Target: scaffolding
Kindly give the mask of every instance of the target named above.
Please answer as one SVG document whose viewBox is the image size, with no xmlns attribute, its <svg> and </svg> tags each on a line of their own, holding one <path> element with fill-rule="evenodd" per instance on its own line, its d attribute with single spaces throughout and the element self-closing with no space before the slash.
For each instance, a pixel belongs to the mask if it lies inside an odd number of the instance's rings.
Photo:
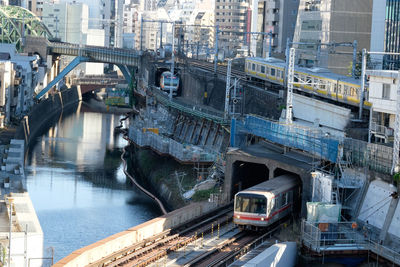
<svg viewBox="0 0 400 267">
<path fill-rule="evenodd" d="M 341 138 L 334 136 L 328 136 L 318 129 L 293 125 L 284 124 L 254 115 L 248 115 L 242 120 L 232 119 L 231 128 L 231 147 L 242 147 L 246 145 L 246 139 L 248 134 L 250 134 L 264 138 L 269 141 L 286 147 L 298 149 L 307 152 L 316 157 L 335 163 L 339 163 L 343 164 L 343 160 L 350 166 L 360 167 L 390 175 L 392 166 L 393 148 L 379 144 L 374 144 L 363 141 L 350 138 Z"/>
<path fill-rule="evenodd" d="M 148 131 L 144 131 L 136 126 L 131 125 L 129 128 L 129 136 L 130 140 L 136 144 L 141 147 L 149 147 L 154 150 L 160 154 L 168 154 L 172 156 L 178 160 L 182 162 L 205 163 L 209 163 L 214 162 L 217 156 L 214 151 L 207 151 L 199 147 L 188 145 L 182 144 L 170 138 Z"/>
<path fill-rule="evenodd" d="M 234 120 L 232 123 L 236 129 L 232 130 L 234 135 L 238 133 L 240 141 L 233 136 L 233 142 L 242 145 L 244 134 L 252 134 L 266 139 L 271 142 L 282 145 L 287 147 L 299 149 L 321 158 L 336 163 L 338 150 L 339 141 L 328 137 L 319 130 L 295 125 L 286 125 L 253 115 L 247 115 L 244 121 L 238 121 Z"/>
<path fill-rule="evenodd" d="M 367 228 L 361 227 L 355 222 L 337 222 L 333 223 L 313 222 L 303 220 L 301 226 L 301 235 L 302 245 L 312 251 L 323 255 L 328 252 L 332 253 L 336 252 L 340 253 L 346 251 L 370 251 L 381 257 L 398 265 L 400 265 L 400 254 L 397 252 L 372 240 L 369 232 Z"/>
<path fill-rule="evenodd" d="M 351 162 L 353 166 L 364 167 L 370 170 L 387 174 L 391 174 L 392 162 L 393 149 L 394 148 L 378 144 L 369 143 L 364 141 L 349 138 L 343 139 L 343 151 L 345 158 L 346 156 L 347 161 Z"/>
</svg>

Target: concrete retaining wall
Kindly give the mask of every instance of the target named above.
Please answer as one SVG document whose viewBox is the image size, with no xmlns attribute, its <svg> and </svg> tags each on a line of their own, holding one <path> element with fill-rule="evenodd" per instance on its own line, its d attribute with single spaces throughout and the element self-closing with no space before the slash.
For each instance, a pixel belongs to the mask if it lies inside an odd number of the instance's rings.
<svg viewBox="0 0 400 267">
<path fill-rule="evenodd" d="M 202 215 L 216 208 L 214 203 L 203 202 L 201 203 L 194 203 L 180 209 L 174 211 L 167 214 L 126 230 L 99 241 L 93 244 L 77 250 L 72 253 L 55 264 L 54 267 L 66 266 L 67 267 L 78 267 L 85 266 L 98 261 L 105 257 L 142 241 L 169 229 L 174 228 Z"/>
<path fill-rule="evenodd" d="M 50 117 L 58 112 L 59 112 L 70 105 L 78 102 L 82 99 L 80 89 L 79 87 L 74 87 L 69 89 L 55 94 L 46 99 L 41 100 L 40 103 L 36 104 L 28 115 L 24 117 L 15 135 L 15 139 L 24 139 L 26 145 L 36 136 L 38 132 Z"/>
</svg>

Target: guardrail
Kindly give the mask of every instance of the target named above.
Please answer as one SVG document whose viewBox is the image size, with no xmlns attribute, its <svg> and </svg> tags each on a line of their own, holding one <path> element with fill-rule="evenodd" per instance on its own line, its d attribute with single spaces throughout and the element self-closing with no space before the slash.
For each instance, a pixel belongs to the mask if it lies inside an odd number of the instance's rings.
<svg viewBox="0 0 400 267">
<path fill-rule="evenodd" d="M 301 226 L 301 234 L 302 244 L 312 250 L 318 253 L 323 253 L 327 251 L 362 250 L 368 250 L 385 259 L 391 261 L 400 266 L 400 254 L 395 251 L 372 240 L 371 241 L 371 236 L 368 230 L 364 228 L 360 228 L 355 222 L 336 222 L 332 223 L 318 222 L 310 222 L 303 219 Z"/>
<path fill-rule="evenodd" d="M 183 102 L 176 99 L 169 99 L 168 95 L 155 87 L 151 87 L 151 91 L 156 99 L 164 105 L 181 111 L 188 114 L 201 118 L 203 118 L 214 121 L 214 122 L 224 124 L 229 124 L 230 122 L 229 120 L 225 120 L 224 117 L 223 112 L 212 109 L 205 107 L 201 107 Z"/>
<path fill-rule="evenodd" d="M 81 46 L 76 44 L 52 42 L 49 48 L 51 52 L 64 55 L 77 56 L 87 57 L 96 62 L 103 62 L 107 63 L 120 64 L 132 66 L 138 66 L 140 56 L 138 51 L 134 50 L 125 49 L 117 48 L 111 48 L 96 46 Z"/>
</svg>

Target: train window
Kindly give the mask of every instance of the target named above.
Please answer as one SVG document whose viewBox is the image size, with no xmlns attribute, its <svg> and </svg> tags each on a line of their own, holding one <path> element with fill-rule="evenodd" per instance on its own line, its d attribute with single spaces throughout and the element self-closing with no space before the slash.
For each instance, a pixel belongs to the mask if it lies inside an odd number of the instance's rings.
<svg viewBox="0 0 400 267">
<path fill-rule="evenodd" d="M 342 94 L 343 93 L 342 90 L 342 86 L 340 83 L 338 86 L 338 91 L 337 89 L 338 94 Z"/>
<path fill-rule="evenodd" d="M 312 81 L 312 78 L 310 76 L 306 76 L 306 83 L 311 85 Z"/>
<path fill-rule="evenodd" d="M 266 212 L 266 203 L 265 198 L 253 198 L 252 201 L 251 205 L 251 209 L 250 212 L 252 213 L 265 214 Z"/>
<path fill-rule="evenodd" d="M 296 76 L 294 76 L 294 81 L 295 83 L 299 82 L 299 78 Z"/>
<path fill-rule="evenodd" d="M 255 64 L 253 62 L 252 67 L 252 71 L 255 71 Z"/>
<path fill-rule="evenodd" d="M 257 65 L 257 72 L 260 72 L 260 65 Z"/>
<path fill-rule="evenodd" d="M 275 69 L 271 68 L 271 76 L 275 76 Z"/>
<path fill-rule="evenodd" d="M 322 90 L 326 90 L 326 85 L 325 81 L 321 80 L 319 80 L 319 88 Z"/>
<path fill-rule="evenodd" d="M 353 87 L 350 87 L 350 95 L 353 96 L 357 96 L 357 89 Z"/>
<path fill-rule="evenodd" d="M 261 66 L 261 73 L 265 74 L 265 66 Z"/>
<path fill-rule="evenodd" d="M 282 193 L 281 198 L 282 196 L 281 202 L 281 206 L 286 206 L 288 204 L 289 200 L 289 192 L 284 192 L 286 193 Z"/>
<path fill-rule="evenodd" d="M 264 196 L 258 195 L 237 195 L 235 201 L 235 211 L 242 212 L 266 214 L 266 199 Z"/>
<path fill-rule="evenodd" d="M 344 95 L 349 95 L 349 86 L 345 85 L 344 86 Z"/>
</svg>

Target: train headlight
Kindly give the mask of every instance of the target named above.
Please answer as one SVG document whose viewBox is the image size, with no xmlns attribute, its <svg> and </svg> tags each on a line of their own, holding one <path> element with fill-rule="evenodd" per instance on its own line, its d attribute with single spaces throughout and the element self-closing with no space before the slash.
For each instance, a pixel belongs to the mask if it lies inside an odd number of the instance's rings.
<svg viewBox="0 0 400 267">
<path fill-rule="evenodd" d="M 237 215 L 237 218 L 240 219 L 240 217 L 241 216 Z"/>
<path fill-rule="evenodd" d="M 261 221 L 264 221 L 264 218 L 261 218 Z"/>
</svg>

